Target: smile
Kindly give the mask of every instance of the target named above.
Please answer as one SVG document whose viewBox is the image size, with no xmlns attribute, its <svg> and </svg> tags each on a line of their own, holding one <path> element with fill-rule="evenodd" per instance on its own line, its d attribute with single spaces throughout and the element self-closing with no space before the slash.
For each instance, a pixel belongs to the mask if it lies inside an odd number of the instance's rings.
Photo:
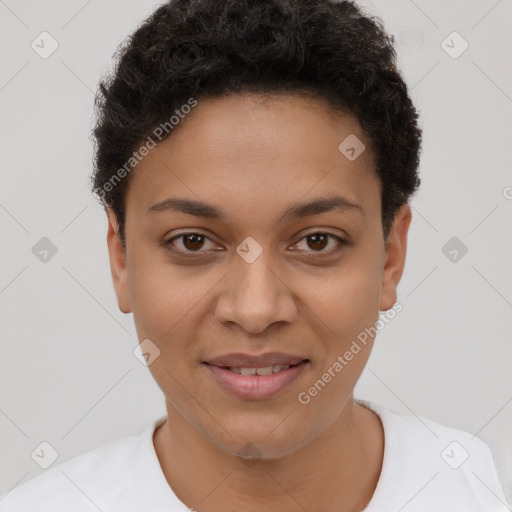
<svg viewBox="0 0 512 512">
<path fill-rule="evenodd" d="M 260 400 L 272 397 L 285 389 L 296 379 L 309 363 L 309 360 L 305 359 L 294 364 L 288 365 L 283 365 L 279 364 L 260 367 L 217 366 L 209 363 L 203 363 L 215 382 L 231 394 L 243 399 L 250 400 Z"/>
<path fill-rule="evenodd" d="M 229 370 L 239 374 L 246 375 L 261 375 L 259 376 L 268 375 L 272 373 L 276 373 L 281 371 L 290 368 L 290 365 L 276 365 L 272 366 L 268 366 L 260 368 L 248 368 L 234 367 L 230 367 Z"/>
</svg>

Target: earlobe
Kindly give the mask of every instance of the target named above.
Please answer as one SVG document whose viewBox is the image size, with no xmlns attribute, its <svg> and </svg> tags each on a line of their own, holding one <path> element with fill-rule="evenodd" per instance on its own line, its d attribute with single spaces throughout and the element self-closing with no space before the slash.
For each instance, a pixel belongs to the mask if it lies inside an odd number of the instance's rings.
<svg viewBox="0 0 512 512">
<path fill-rule="evenodd" d="M 411 208 L 407 205 L 403 205 L 398 211 L 393 222 L 386 245 L 385 256 L 385 261 L 382 276 L 382 280 L 380 304 L 380 310 L 385 311 L 391 309 L 397 300 L 397 287 L 403 273 L 405 263 L 407 248 L 407 239 L 408 231 L 412 217 Z"/>
<path fill-rule="evenodd" d="M 118 302 L 119 309 L 124 313 L 130 313 L 131 309 L 127 279 L 126 254 L 121 242 L 117 219 L 113 210 L 109 208 L 107 211 L 108 224 L 107 241 L 112 279 Z"/>
</svg>

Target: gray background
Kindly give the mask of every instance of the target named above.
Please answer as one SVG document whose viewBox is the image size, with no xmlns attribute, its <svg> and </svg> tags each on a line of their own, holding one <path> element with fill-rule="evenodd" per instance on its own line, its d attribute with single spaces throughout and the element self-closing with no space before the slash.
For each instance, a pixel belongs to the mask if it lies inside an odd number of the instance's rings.
<svg viewBox="0 0 512 512">
<path fill-rule="evenodd" d="M 118 311 L 107 257 L 105 215 L 87 188 L 92 156 L 93 93 L 118 44 L 159 4 L 146 0 L 0 1 L 0 32 L 2 55 L 0 71 L 1 149 L 0 227 L 2 238 L 2 262 L 0 269 L 1 358 L 0 363 L 0 494 L 44 472 L 29 455 L 45 439 L 60 453 L 57 464 L 103 444 L 141 431 L 152 419 L 165 414 L 163 396 L 148 371 L 131 353 L 138 343 L 131 316 Z M 421 167 L 422 189 L 415 199 L 406 268 L 398 293 L 404 309 L 379 335 L 375 349 L 356 390 L 356 396 L 381 403 L 395 412 L 423 416 L 477 435 L 491 446 L 508 497 L 512 500 L 512 342 L 512 239 L 512 110 L 512 68 L 509 63 L 512 38 L 512 1 L 381 0 L 363 3 L 373 12 L 382 16 L 389 31 L 397 38 L 400 65 L 422 117 L 424 144 Z M 30 46 L 42 31 L 48 31 L 60 46 L 48 59 L 42 59 Z M 463 54 L 454 59 L 442 48 L 442 41 L 455 30 L 470 44 Z M 48 237 L 59 250 L 44 264 L 31 250 L 42 237 Z M 441 250 L 455 236 L 469 251 L 454 263 Z M 449 44 L 459 51 L 460 40 Z"/>
</svg>

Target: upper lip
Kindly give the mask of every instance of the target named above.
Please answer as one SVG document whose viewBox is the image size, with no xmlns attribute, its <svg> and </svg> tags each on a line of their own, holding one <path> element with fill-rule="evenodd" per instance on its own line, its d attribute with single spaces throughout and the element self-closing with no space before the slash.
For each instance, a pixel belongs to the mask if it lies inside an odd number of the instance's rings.
<svg viewBox="0 0 512 512">
<path fill-rule="evenodd" d="M 306 359 L 306 358 L 289 354 L 277 352 L 272 352 L 259 355 L 253 355 L 242 353 L 232 353 L 226 354 L 204 361 L 211 365 L 221 367 L 261 368 L 276 365 L 292 365 L 297 364 Z"/>
</svg>

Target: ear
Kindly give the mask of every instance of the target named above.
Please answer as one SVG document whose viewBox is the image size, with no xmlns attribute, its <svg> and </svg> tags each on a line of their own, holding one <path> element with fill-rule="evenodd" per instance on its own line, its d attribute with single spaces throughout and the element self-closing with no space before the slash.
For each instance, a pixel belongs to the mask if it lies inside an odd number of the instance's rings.
<svg viewBox="0 0 512 512">
<path fill-rule="evenodd" d="M 386 243 L 385 256 L 385 260 L 382 277 L 380 304 L 380 311 L 390 310 L 397 300 L 397 295 L 396 290 L 404 269 L 407 246 L 407 235 L 412 216 L 411 210 L 408 205 L 403 205 L 398 211 L 395 217 Z"/>
<path fill-rule="evenodd" d="M 108 226 L 107 241 L 111 272 L 114 286 L 117 297 L 119 309 L 124 313 L 130 313 L 131 311 L 127 281 L 126 254 L 121 242 L 119 231 L 119 227 L 116 216 L 112 209 L 107 209 Z"/>
</svg>

